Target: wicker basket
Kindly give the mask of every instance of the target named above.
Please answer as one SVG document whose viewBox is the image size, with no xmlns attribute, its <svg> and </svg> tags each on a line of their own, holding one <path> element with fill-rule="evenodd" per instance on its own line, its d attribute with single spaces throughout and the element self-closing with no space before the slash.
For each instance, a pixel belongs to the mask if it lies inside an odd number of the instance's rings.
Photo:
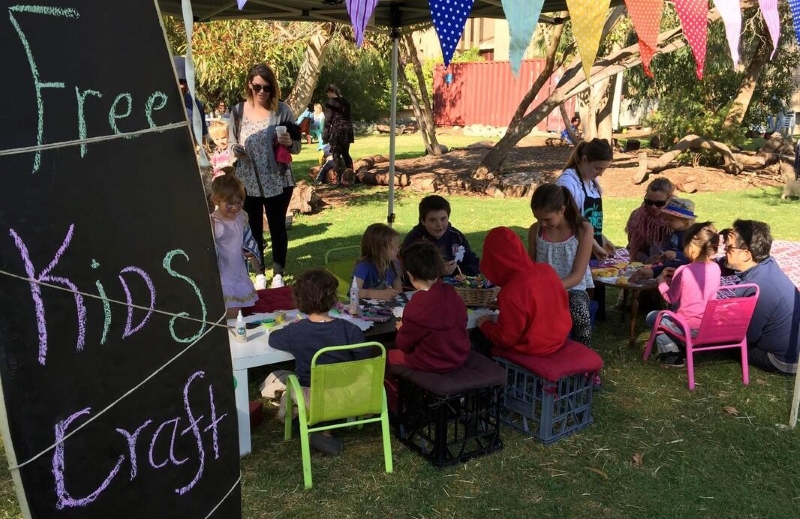
<svg viewBox="0 0 800 519">
<path fill-rule="evenodd" d="M 495 300 L 500 289 L 499 287 L 487 288 L 476 288 L 453 286 L 455 290 L 464 302 L 467 307 L 481 307 L 486 306 L 491 302 Z"/>
</svg>

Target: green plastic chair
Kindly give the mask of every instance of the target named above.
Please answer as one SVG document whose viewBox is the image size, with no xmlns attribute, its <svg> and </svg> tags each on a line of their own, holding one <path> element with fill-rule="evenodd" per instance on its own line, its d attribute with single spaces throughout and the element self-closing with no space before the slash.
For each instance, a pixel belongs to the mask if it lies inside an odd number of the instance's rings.
<svg viewBox="0 0 800 519">
<path fill-rule="evenodd" d="M 383 384 L 386 361 L 385 348 L 375 341 L 351 345 L 326 347 L 318 351 L 311 360 L 311 384 L 308 408 L 303 395 L 303 391 L 295 374 L 288 376 L 286 391 L 287 407 L 293 403 L 294 393 L 298 412 L 305 488 L 312 488 L 311 460 L 309 441 L 310 433 L 344 427 L 361 426 L 368 423 L 381 422 L 386 473 L 393 471 L 387 401 Z M 324 364 L 316 364 L 320 356 L 332 351 L 357 349 L 366 347 L 380 348 L 380 356 L 362 360 Z M 285 428 L 285 440 L 290 440 L 292 436 L 291 409 L 287 409 Z M 350 419 L 345 422 L 315 427 L 316 423 Z"/>
<path fill-rule="evenodd" d="M 324 268 L 334 275 L 338 281 L 337 295 L 341 300 L 345 301 L 349 300 L 349 290 L 352 279 L 353 270 L 360 253 L 360 246 L 352 246 L 329 249 L 324 256 Z"/>
</svg>

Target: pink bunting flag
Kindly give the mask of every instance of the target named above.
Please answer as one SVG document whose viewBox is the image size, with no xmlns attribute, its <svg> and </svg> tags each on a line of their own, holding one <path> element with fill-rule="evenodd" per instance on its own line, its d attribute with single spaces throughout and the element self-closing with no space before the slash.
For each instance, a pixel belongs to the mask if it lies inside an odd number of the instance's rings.
<svg viewBox="0 0 800 519">
<path fill-rule="evenodd" d="M 572 29 L 581 59 L 583 68 L 588 81 L 591 82 L 591 70 L 597 54 L 605 20 L 611 0 L 567 0 L 567 5 L 572 23 Z"/>
<path fill-rule="evenodd" d="M 361 47 L 363 40 L 366 27 L 376 7 L 378 0 L 347 0 L 346 5 L 351 21 L 355 35 L 357 47 Z"/>
<path fill-rule="evenodd" d="M 734 65 L 734 69 L 737 67 L 740 59 L 739 48 L 742 20 L 740 0 L 714 0 L 714 3 L 724 23 L 726 32 L 726 36 Z"/>
<path fill-rule="evenodd" d="M 430 9 L 434 26 L 438 36 L 443 55 L 445 67 L 448 67 L 463 31 L 466 20 L 472 10 L 473 0 L 429 0 Z"/>
<path fill-rule="evenodd" d="M 767 26 L 773 43 L 773 51 L 770 56 L 770 60 L 774 55 L 777 49 L 780 33 L 780 20 L 778 10 L 778 4 L 777 0 L 759 0 L 760 10 Z"/>
<path fill-rule="evenodd" d="M 237 5 L 239 10 L 242 10 L 247 1 L 248 0 L 237 0 Z"/>
<path fill-rule="evenodd" d="M 696 72 L 698 79 L 702 80 L 705 60 L 706 56 L 708 0 L 675 0 L 675 7 L 685 35 L 696 61 Z"/>
<path fill-rule="evenodd" d="M 652 78 L 653 74 L 650 68 L 650 63 L 654 55 L 657 48 L 657 44 L 664 4 L 664 0 L 624 0 L 634 28 L 637 34 L 640 53 L 644 71 L 647 76 Z"/>
<path fill-rule="evenodd" d="M 793 20 L 794 29 L 797 42 L 800 42 L 800 0 L 789 0 L 789 4 Z"/>
</svg>

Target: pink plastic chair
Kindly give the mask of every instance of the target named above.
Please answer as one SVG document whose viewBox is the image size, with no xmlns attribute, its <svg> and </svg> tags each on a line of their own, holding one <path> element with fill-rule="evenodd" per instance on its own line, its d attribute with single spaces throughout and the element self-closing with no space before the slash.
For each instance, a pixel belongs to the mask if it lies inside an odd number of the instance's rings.
<svg viewBox="0 0 800 519">
<path fill-rule="evenodd" d="M 755 308 L 759 293 L 759 287 L 753 283 L 720 287 L 720 291 L 729 293 L 748 293 L 743 297 L 734 297 L 709 300 L 705 310 L 696 336 L 692 338 L 690 328 L 682 317 L 668 310 L 660 311 L 657 316 L 643 355 L 643 361 L 648 359 L 657 333 L 663 332 L 685 343 L 689 390 L 695 390 L 693 357 L 695 353 L 712 350 L 731 348 L 740 348 L 743 377 L 743 384 L 747 385 L 749 380 L 746 333 Z M 683 330 L 680 334 L 661 324 L 663 316 L 668 316 Z"/>
</svg>

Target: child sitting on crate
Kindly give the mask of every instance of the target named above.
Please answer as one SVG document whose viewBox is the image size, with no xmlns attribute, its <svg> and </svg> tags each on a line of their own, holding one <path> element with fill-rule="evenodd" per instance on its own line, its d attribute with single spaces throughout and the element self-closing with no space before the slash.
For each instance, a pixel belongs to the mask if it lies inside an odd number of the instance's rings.
<svg viewBox="0 0 800 519">
<path fill-rule="evenodd" d="M 543 356 L 553 353 L 564 345 L 572 326 L 567 293 L 558 275 L 549 264 L 533 262 L 518 235 L 508 227 L 498 227 L 489 231 L 484 243 L 481 271 L 493 283 L 501 287 L 497 300 L 498 314 L 496 323 L 491 316 L 480 316 L 476 322 L 478 329 L 472 335 L 474 348 L 480 353 L 488 355 L 492 347 L 520 354 Z"/>
<path fill-rule="evenodd" d="M 443 373 L 462 368 L 470 352 L 470 341 L 466 330 L 467 320 L 466 306 L 453 287 L 440 279 L 444 269 L 444 261 L 435 245 L 429 242 L 419 241 L 408 246 L 403 254 L 402 259 L 411 283 L 417 291 L 404 308 L 402 321 L 397 322 L 396 348 L 388 351 L 388 361 L 390 365 L 404 365 L 411 369 L 430 372 Z"/>
<path fill-rule="evenodd" d="M 330 317 L 328 313 L 338 300 L 337 291 L 338 281 L 332 274 L 323 269 L 311 269 L 304 272 L 295 282 L 294 292 L 298 309 L 307 315 L 306 319 L 300 320 L 270 333 L 269 344 L 273 348 L 291 353 L 295 358 L 295 370 L 308 405 L 311 380 L 311 364 L 313 356 L 321 349 L 330 346 L 365 343 L 364 335 L 360 328 L 347 320 Z M 341 440 L 333 437 L 327 431 L 322 433 L 312 433 L 309 438 L 312 447 L 326 454 L 339 454 L 343 445 Z M 364 359 L 370 357 L 372 353 L 369 348 L 355 350 L 330 352 L 318 359 L 318 364 L 326 364 Z M 291 408 L 282 398 L 279 416 L 283 418 L 287 409 Z"/>
</svg>

